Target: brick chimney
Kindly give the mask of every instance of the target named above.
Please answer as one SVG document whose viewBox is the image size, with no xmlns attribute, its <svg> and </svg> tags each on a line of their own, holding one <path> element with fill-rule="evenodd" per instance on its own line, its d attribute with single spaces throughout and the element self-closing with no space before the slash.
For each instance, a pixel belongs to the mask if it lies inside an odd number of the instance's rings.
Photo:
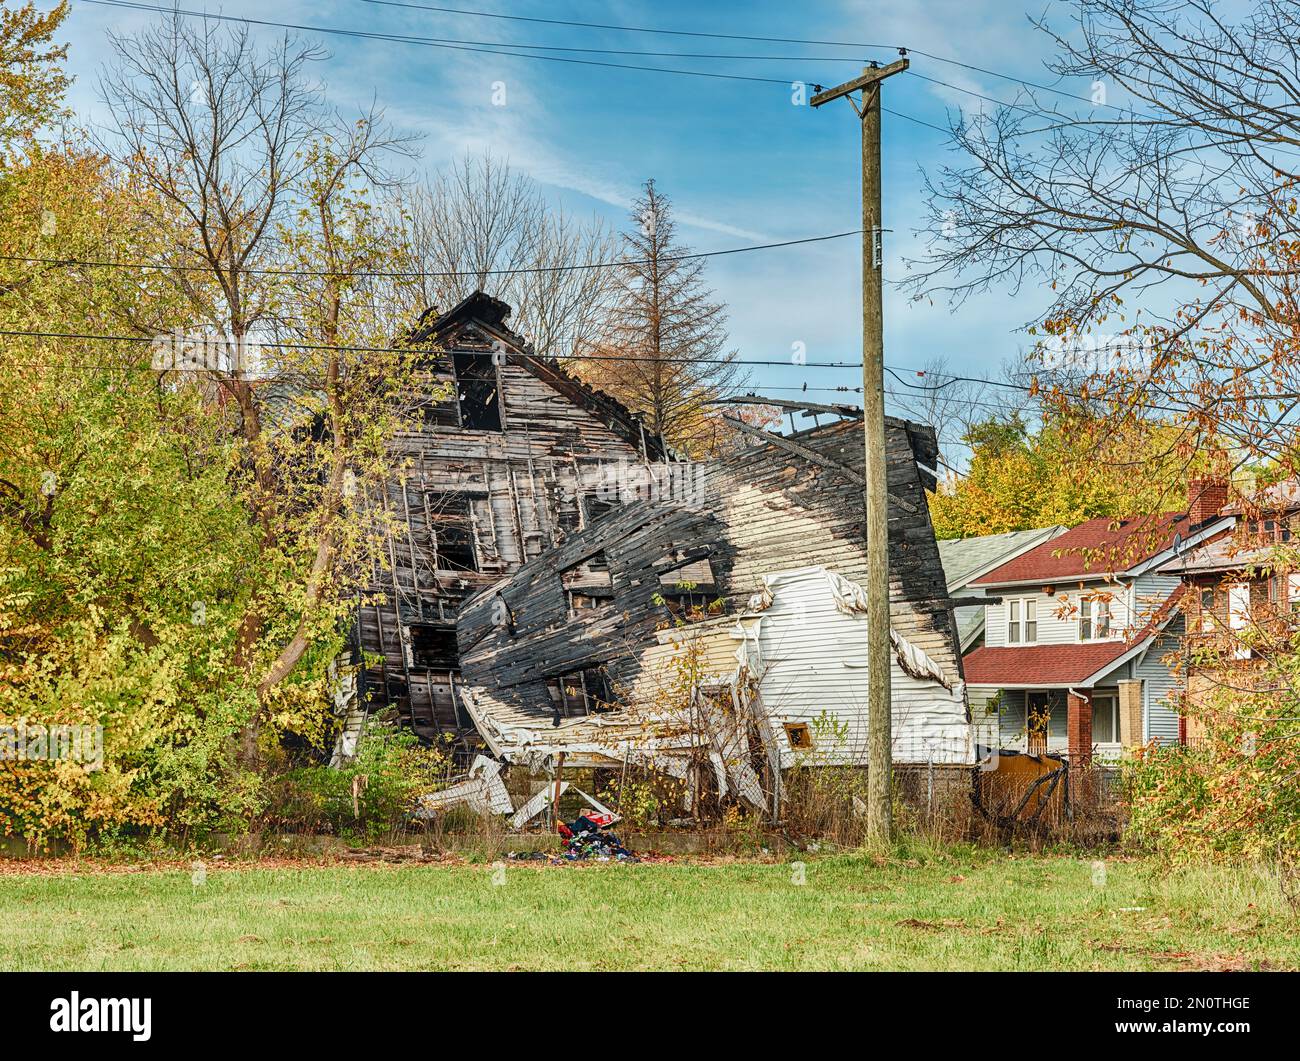
<svg viewBox="0 0 1300 1061">
<path fill-rule="evenodd" d="M 1216 516 L 1227 503 L 1229 490 L 1227 481 L 1223 479 L 1203 477 L 1190 479 L 1188 486 L 1188 514 L 1192 524 L 1199 524 Z"/>
</svg>

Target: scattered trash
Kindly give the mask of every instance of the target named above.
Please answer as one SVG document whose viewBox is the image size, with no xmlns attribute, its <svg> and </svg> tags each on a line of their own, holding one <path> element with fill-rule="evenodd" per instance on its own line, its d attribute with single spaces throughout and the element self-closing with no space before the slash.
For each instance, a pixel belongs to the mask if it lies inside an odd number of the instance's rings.
<svg viewBox="0 0 1300 1061">
<path fill-rule="evenodd" d="M 558 829 L 565 840 L 565 849 L 562 857 L 568 861 L 586 860 L 632 862 L 640 862 L 639 858 L 626 848 L 613 833 L 602 831 L 604 827 L 612 824 L 616 817 L 612 813 L 593 812 L 581 816 L 569 825 L 561 824 Z"/>
<path fill-rule="evenodd" d="M 510 820 L 510 827 L 517 830 L 537 816 L 545 809 L 558 802 L 560 796 L 571 789 L 582 798 L 599 814 L 609 815 L 610 822 L 617 820 L 617 816 L 606 806 L 584 791 L 573 786 L 567 781 L 549 782 L 532 797 Z"/>
</svg>

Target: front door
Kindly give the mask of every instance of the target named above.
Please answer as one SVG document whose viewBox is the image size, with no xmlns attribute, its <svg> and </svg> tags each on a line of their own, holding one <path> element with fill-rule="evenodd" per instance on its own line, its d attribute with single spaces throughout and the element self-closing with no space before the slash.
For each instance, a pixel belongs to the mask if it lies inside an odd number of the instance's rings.
<svg viewBox="0 0 1300 1061">
<path fill-rule="evenodd" d="M 1094 744 L 1120 743 L 1118 703 L 1118 693 L 1114 691 L 1098 691 L 1093 693 L 1092 702 L 1093 706 L 1092 737 Z"/>
</svg>

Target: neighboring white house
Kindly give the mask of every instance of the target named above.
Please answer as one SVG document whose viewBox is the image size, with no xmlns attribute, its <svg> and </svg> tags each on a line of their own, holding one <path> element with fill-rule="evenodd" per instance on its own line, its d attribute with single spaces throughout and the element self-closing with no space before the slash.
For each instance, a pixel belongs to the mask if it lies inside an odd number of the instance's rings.
<svg viewBox="0 0 1300 1061">
<path fill-rule="evenodd" d="M 968 538 L 941 540 L 937 543 L 950 597 L 970 598 L 987 596 L 983 586 L 970 585 L 973 581 L 1032 548 L 1065 532 L 1065 526 L 1055 525 L 1048 527 L 986 535 Z M 983 645 L 985 625 L 985 605 L 972 604 L 954 609 L 960 649 L 964 655 Z"/>
<path fill-rule="evenodd" d="M 1224 530 L 1229 523 L 1210 506 L 1192 504 L 1187 512 L 1123 520 L 1098 517 L 1050 539 L 972 580 L 969 585 L 1001 600 L 985 607 L 983 645 L 963 658 L 972 716 L 978 725 L 982 718 L 999 746 L 1016 750 L 1066 752 L 1077 761 L 1117 757 L 1123 749 L 1151 740 L 1176 741 L 1179 717 L 1167 700 L 1176 680 L 1167 658 L 1179 648 L 1183 619 L 1176 605 L 1182 590 L 1180 579 L 1160 572 L 1161 565 Z"/>
</svg>

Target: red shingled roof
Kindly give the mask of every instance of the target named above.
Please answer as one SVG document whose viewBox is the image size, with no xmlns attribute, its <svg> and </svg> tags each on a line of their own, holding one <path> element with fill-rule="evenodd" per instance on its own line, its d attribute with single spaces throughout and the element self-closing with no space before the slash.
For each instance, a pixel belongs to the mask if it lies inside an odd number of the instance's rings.
<svg viewBox="0 0 1300 1061">
<path fill-rule="evenodd" d="M 1111 516 L 1092 519 L 1024 553 L 973 581 L 970 585 L 992 585 L 1036 581 L 1048 581 L 1080 575 L 1113 573 L 1127 570 L 1168 548 L 1177 533 L 1186 536 L 1193 525 L 1185 513 L 1166 513 L 1159 516 L 1132 518 L 1116 522 Z"/>
<path fill-rule="evenodd" d="M 1059 645 L 1024 645 L 1012 647 L 982 647 L 962 659 L 967 684 L 1013 686 L 1066 685 L 1081 682 L 1126 653 L 1132 646 L 1123 640 Z"/>
<path fill-rule="evenodd" d="M 1082 682 L 1160 631 L 1170 619 L 1186 591 L 1186 585 L 1179 585 L 1137 633 L 1125 640 L 1059 644 L 1025 645 L 1002 647 L 981 647 L 963 658 L 963 670 L 967 684 L 1011 686 L 1070 685 Z"/>
</svg>

